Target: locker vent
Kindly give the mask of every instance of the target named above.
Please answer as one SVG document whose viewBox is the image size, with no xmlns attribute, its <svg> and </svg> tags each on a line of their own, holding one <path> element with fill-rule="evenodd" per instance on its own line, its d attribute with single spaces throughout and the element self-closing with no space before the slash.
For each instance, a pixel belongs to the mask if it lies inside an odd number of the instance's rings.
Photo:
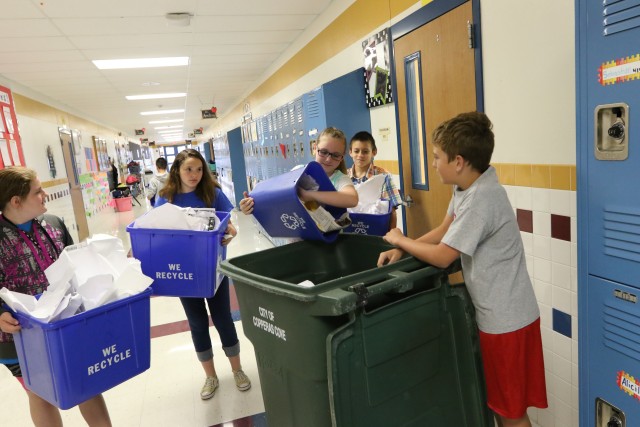
<svg viewBox="0 0 640 427">
<path fill-rule="evenodd" d="M 640 361 L 640 319 L 637 305 L 628 303 L 607 300 L 604 304 L 604 318 L 603 331 L 604 345 L 633 359 Z"/>
<path fill-rule="evenodd" d="M 640 27 L 640 0 L 603 0 L 603 35 L 607 36 L 631 29 Z"/>
<path fill-rule="evenodd" d="M 318 118 L 320 115 L 320 107 L 318 97 L 314 96 L 309 96 L 307 100 L 308 101 L 306 107 L 309 118 Z"/>
<path fill-rule="evenodd" d="M 297 123 L 302 123 L 303 121 L 303 108 L 302 99 L 299 99 L 295 101 L 295 119 Z"/>
<path fill-rule="evenodd" d="M 607 255 L 625 259 L 636 262 L 640 262 L 640 210 L 636 209 L 604 207 L 604 253 Z"/>
</svg>

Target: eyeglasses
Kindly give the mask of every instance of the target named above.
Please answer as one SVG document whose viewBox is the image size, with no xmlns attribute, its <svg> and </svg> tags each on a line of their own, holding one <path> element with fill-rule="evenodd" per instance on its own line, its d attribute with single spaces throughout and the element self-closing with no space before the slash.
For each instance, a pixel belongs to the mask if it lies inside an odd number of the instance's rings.
<svg viewBox="0 0 640 427">
<path fill-rule="evenodd" d="M 334 160 L 342 160 L 344 156 L 343 154 L 335 152 L 333 153 L 325 149 L 317 149 L 317 154 L 322 157 L 325 158 L 329 156 Z"/>
</svg>

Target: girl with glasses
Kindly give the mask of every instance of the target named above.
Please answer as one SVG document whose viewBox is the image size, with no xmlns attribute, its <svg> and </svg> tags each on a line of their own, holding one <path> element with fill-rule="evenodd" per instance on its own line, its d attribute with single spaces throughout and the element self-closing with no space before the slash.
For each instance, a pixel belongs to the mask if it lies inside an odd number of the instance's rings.
<svg viewBox="0 0 640 427">
<path fill-rule="evenodd" d="M 324 205 L 328 205 L 336 207 L 345 208 L 355 207 L 358 203 L 358 195 L 350 179 L 347 175 L 346 165 L 344 161 L 344 156 L 346 153 L 347 141 L 343 132 L 337 128 L 329 127 L 320 133 L 316 145 L 316 156 L 315 161 L 319 163 L 330 179 L 336 190 L 337 191 L 310 191 L 299 189 L 297 194 L 303 202 L 314 201 Z M 248 215 L 253 212 L 254 202 L 253 198 L 249 197 L 247 192 L 244 192 L 244 198 L 240 201 L 239 205 L 242 212 Z"/>
</svg>

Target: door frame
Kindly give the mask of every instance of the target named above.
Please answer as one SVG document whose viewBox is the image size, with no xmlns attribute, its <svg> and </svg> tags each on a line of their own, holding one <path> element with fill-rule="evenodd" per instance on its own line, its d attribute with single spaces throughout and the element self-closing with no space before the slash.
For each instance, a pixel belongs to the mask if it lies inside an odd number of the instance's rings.
<svg viewBox="0 0 640 427">
<path fill-rule="evenodd" d="M 475 70 L 476 104 L 477 111 L 484 112 L 484 103 L 482 59 L 481 21 L 480 0 L 434 0 L 392 26 L 390 30 L 391 38 L 390 61 L 392 80 L 392 92 L 397 94 L 397 85 L 395 63 L 395 41 L 463 4 L 470 1 L 472 6 L 473 26 L 473 36 L 475 44 L 474 54 Z M 393 102 L 395 107 L 396 135 L 400 181 L 400 187 L 402 194 L 407 194 L 404 186 L 402 156 L 402 145 L 400 135 L 400 124 L 398 110 L 398 97 L 394 96 Z M 402 209 L 403 232 L 407 233 L 406 218 L 406 209 Z"/>
</svg>

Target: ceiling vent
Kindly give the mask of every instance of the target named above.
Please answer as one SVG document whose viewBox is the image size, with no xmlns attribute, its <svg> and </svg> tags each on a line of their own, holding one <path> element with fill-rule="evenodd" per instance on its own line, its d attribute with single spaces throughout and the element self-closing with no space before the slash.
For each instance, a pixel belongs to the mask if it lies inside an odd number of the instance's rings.
<svg viewBox="0 0 640 427">
<path fill-rule="evenodd" d="M 165 17 L 169 25 L 178 26 L 190 26 L 190 20 L 192 16 L 189 12 L 176 12 L 174 13 L 166 13 Z"/>
</svg>

